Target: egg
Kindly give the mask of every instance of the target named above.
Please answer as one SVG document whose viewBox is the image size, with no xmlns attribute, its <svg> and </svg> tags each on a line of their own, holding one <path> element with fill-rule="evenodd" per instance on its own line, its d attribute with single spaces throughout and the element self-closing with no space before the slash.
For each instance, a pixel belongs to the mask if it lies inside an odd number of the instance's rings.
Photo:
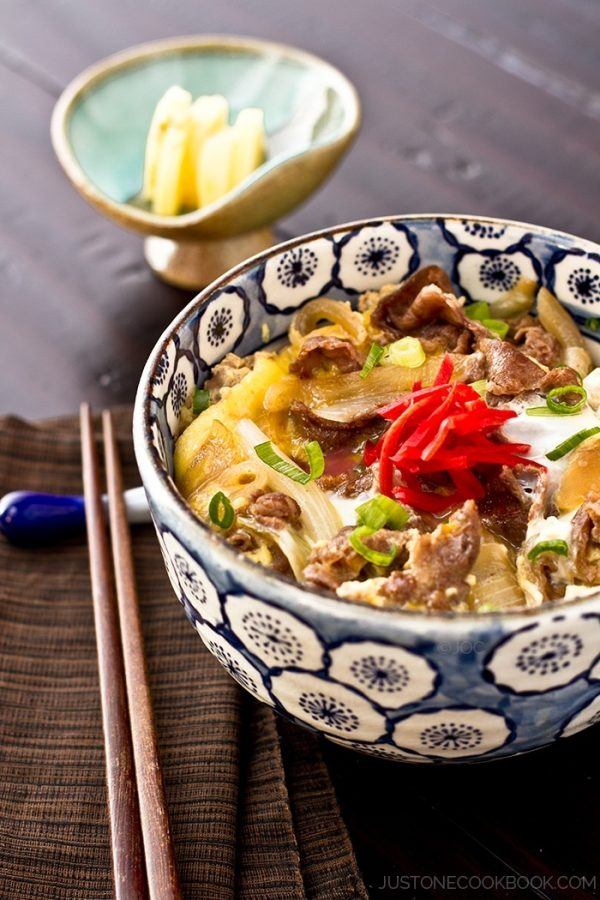
<svg viewBox="0 0 600 900">
<path fill-rule="evenodd" d="M 529 452 L 523 455 L 545 466 L 548 471 L 551 489 L 557 490 L 562 482 L 563 475 L 569 467 L 573 454 L 567 454 L 560 459 L 552 461 L 547 458 L 547 453 L 579 431 L 597 426 L 600 422 L 598 415 L 588 405 L 577 415 L 529 416 L 524 409 L 514 418 L 505 423 L 501 431 L 508 441 L 529 444 L 531 448 Z M 537 401 L 531 402 L 529 406 L 543 406 L 544 400 L 540 397 Z"/>
<path fill-rule="evenodd" d="M 335 493 L 328 493 L 328 498 L 337 511 L 342 521 L 343 526 L 356 526 L 357 522 L 357 508 L 362 504 L 366 502 L 374 496 L 374 491 L 365 491 L 355 497 L 348 497 Z"/>
</svg>

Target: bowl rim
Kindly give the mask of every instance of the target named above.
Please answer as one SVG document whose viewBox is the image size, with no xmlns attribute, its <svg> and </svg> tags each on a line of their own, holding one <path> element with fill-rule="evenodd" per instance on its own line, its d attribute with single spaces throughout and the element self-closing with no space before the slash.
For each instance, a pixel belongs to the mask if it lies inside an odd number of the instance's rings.
<svg viewBox="0 0 600 900">
<path fill-rule="evenodd" d="M 345 118 L 339 131 L 329 138 L 314 145 L 315 150 L 347 145 L 358 132 L 362 119 L 361 103 L 356 87 L 340 69 L 317 55 L 288 44 L 247 36 L 212 33 L 165 38 L 137 44 L 103 58 L 82 70 L 66 87 L 55 104 L 51 117 L 50 132 L 52 145 L 59 162 L 68 177 L 84 198 L 110 215 L 124 220 L 134 228 L 138 227 L 150 232 L 154 229 L 167 229 L 176 238 L 178 233 L 202 223 L 245 192 L 256 180 L 247 179 L 223 198 L 208 206 L 181 215 L 171 216 L 158 215 L 127 203 L 115 201 L 102 191 L 88 178 L 74 154 L 68 135 L 68 123 L 79 99 L 94 87 L 114 74 L 157 56 L 165 56 L 179 52 L 205 51 L 212 48 L 231 51 L 240 50 L 259 54 L 276 53 L 304 64 L 329 72 L 344 103 Z M 305 154 L 306 149 L 288 154 L 282 162 L 286 163 Z"/>
<path fill-rule="evenodd" d="M 440 611 L 435 612 L 377 607 L 335 596 L 319 589 L 303 587 L 291 579 L 274 573 L 238 552 L 196 516 L 180 494 L 173 480 L 160 465 L 152 443 L 150 418 L 151 378 L 168 342 L 187 320 L 212 298 L 214 292 L 263 261 L 307 242 L 389 222 L 435 222 L 439 219 L 480 222 L 531 230 L 542 236 L 568 238 L 596 253 L 600 251 L 600 245 L 572 234 L 548 227 L 503 218 L 455 213 L 426 213 L 371 217 L 315 230 L 277 244 L 251 257 L 229 270 L 198 293 L 167 326 L 153 348 L 143 369 L 136 394 L 133 417 L 133 435 L 135 456 L 145 490 L 151 502 L 160 509 L 167 508 L 186 530 L 196 531 L 235 573 L 248 571 L 287 595 L 293 605 L 339 618 L 361 619 L 380 626 L 384 622 L 393 629 L 404 626 L 425 633 L 438 623 L 459 630 L 466 625 L 471 631 L 475 625 L 486 631 L 493 623 L 506 622 L 512 627 L 555 615 L 600 599 L 600 586 L 597 592 L 561 602 L 555 601 L 513 612 L 499 611 L 474 612 Z M 235 577 L 242 584 L 244 577 Z"/>
</svg>

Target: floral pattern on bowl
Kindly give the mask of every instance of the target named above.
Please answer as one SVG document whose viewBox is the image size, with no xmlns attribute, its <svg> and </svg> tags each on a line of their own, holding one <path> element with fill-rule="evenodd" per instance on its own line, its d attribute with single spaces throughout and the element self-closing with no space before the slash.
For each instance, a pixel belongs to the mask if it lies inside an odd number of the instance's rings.
<svg viewBox="0 0 600 900">
<path fill-rule="evenodd" d="M 479 251 L 484 250 L 496 250 L 503 251 L 516 246 L 523 241 L 523 232 L 519 227 L 509 223 L 478 221 L 466 218 L 462 219 L 439 220 L 439 225 L 446 240 L 454 247 Z"/>
<path fill-rule="evenodd" d="M 239 289 L 226 289 L 221 293 L 216 295 L 205 308 L 198 320 L 196 337 L 198 356 L 204 366 L 210 367 L 220 360 L 224 355 L 235 350 L 243 336 L 249 320 L 248 302 L 245 292 Z"/>
<path fill-rule="evenodd" d="M 437 683 L 437 672 L 425 657 L 404 649 L 370 641 L 358 641 L 354 643 L 346 642 L 331 650 L 329 672 L 330 676 L 363 694 L 383 708 L 396 708 L 425 698 L 434 693 Z"/>
<path fill-rule="evenodd" d="M 207 376 L 208 368 L 233 349 L 242 355 L 256 351 L 265 341 L 265 325 L 273 338 L 286 332 L 293 312 L 311 297 L 324 294 L 356 303 L 357 292 L 378 288 L 426 264 L 435 263 L 449 271 L 458 289 L 473 299 L 493 298 L 524 276 L 554 290 L 561 301 L 582 320 L 599 316 L 595 276 L 600 270 L 598 247 L 571 236 L 516 223 L 466 217 L 419 216 L 354 223 L 293 241 L 260 255 L 222 278 L 184 309 L 149 361 L 137 397 L 134 431 L 137 458 L 171 582 L 189 618 L 207 646 L 243 687 L 286 717 L 350 749 L 395 761 L 443 764 L 495 759 L 537 748 L 593 724 L 600 714 L 600 591 L 579 601 L 506 615 L 431 615 L 375 609 L 305 590 L 242 558 L 196 518 L 179 497 L 172 480 L 172 453 L 182 403 Z M 592 344 L 598 360 L 600 347 Z"/>
<path fill-rule="evenodd" d="M 273 702 L 265 688 L 260 671 L 231 643 L 225 637 L 201 622 L 196 622 L 195 626 L 203 642 L 207 648 L 218 660 L 235 680 L 255 697 L 262 702 L 273 706 Z"/>
<path fill-rule="evenodd" d="M 373 277 L 382 278 L 391 283 L 401 281 L 418 268 L 419 256 L 414 239 L 410 231 L 402 226 L 385 222 L 374 227 L 362 229 L 359 234 L 351 234 L 340 241 L 338 276 L 341 286 L 347 290 L 360 292 L 370 289 Z"/>
<path fill-rule="evenodd" d="M 334 245 L 330 240 L 324 239 L 309 247 L 295 247 L 286 252 L 267 260 L 259 277 L 261 299 L 267 311 L 287 313 L 295 311 L 303 302 L 325 293 L 334 284 L 333 269 L 335 264 Z"/>
<path fill-rule="evenodd" d="M 318 727 L 325 734 L 351 737 L 368 742 L 375 741 L 385 733 L 385 719 L 369 702 L 346 687 L 329 679 L 321 678 L 313 674 L 299 671 L 285 671 L 272 677 L 271 694 L 285 710 L 292 713 L 299 720 Z"/>
<path fill-rule="evenodd" d="M 205 571 L 171 532 L 165 531 L 160 538 L 164 551 L 170 562 L 169 571 L 170 578 L 179 596 L 185 599 L 187 607 L 195 611 L 194 619 L 216 625 L 222 621 L 222 613 L 218 592 Z"/>
<path fill-rule="evenodd" d="M 592 700 L 588 702 L 572 717 L 564 724 L 560 734 L 561 737 L 566 737 L 579 732 L 592 725 L 600 723 L 600 693 Z"/>
<path fill-rule="evenodd" d="M 445 758 L 455 758 L 477 756 L 503 746 L 513 737 L 514 731 L 512 724 L 498 712 L 459 706 L 440 709 L 429 710 L 409 716 L 396 724 L 393 735 L 394 742 L 397 746 L 432 757 Z"/>
<path fill-rule="evenodd" d="M 226 598 L 225 609 L 230 628 L 246 648 L 270 668 L 300 667 L 308 671 L 321 669 L 323 665 L 324 647 L 313 630 L 299 618 L 285 611 L 263 603 L 258 598 L 242 595 L 231 595 Z"/>
<path fill-rule="evenodd" d="M 486 665 L 486 673 L 499 688 L 521 694 L 531 694 L 544 693 L 566 685 L 586 674 L 600 652 L 600 619 L 594 615 L 575 617 L 563 615 L 557 615 L 548 620 L 531 624 L 508 636 L 505 641 L 496 647 Z"/>
<path fill-rule="evenodd" d="M 597 333 L 588 326 L 600 312 L 600 254 L 573 249 L 555 251 L 548 264 L 546 272 L 549 289 L 563 298 L 563 302 L 579 321 L 586 333 L 593 335 Z"/>
<path fill-rule="evenodd" d="M 470 300 L 491 301 L 514 288 L 522 278 L 539 282 L 541 271 L 536 259 L 523 249 L 514 249 L 510 251 L 491 250 L 482 252 L 466 251 L 456 256 L 454 273 L 455 279 L 464 295 Z"/>
</svg>

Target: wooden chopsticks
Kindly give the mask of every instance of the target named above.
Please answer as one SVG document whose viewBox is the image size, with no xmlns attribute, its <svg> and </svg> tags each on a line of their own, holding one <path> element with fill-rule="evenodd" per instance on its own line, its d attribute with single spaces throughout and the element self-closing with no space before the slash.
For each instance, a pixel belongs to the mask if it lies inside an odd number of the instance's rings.
<svg viewBox="0 0 600 900">
<path fill-rule="evenodd" d="M 108 790 L 115 893 L 118 900 L 135 900 L 149 896 L 154 900 L 178 900 L 181 896 L 164 793 L 145 658 L 130 535 L 123 498 L 123 481 L 111 414 L 106 410 L 102 416 L 109 503 L 109 514 L 116 593 L 114 589 L 105 516 L 102 501 L 98 459 L 90 407 L 83 403 L 80 413 L 83 476 L 95 626 L 98 656 Z"/>
</svg>

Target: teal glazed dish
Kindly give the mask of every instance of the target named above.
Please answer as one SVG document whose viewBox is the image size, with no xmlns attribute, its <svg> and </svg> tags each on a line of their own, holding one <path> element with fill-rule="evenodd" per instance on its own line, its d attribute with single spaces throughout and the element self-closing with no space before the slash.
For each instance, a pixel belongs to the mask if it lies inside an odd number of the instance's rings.
<svg viewBox="0 0 600 900">
<path fill-rule="evenodd" d="M 246 37 L 210 35 L 163 40 L 131 48 L 106 59 L 83 72 L 68 86 L 55 107 L 51 128 L 53 144 L 63 169 L 81 195 L 105 215 L 121 225 L 149 236 L 145 251 L 151 267 L 166 280 L 184 287 L 200 287 L 238 261 L 272 244 L 271 224 L 305 200 L 331 172 L 353 141 L 360 125 L 360 104 L 354 87 L 338 70 L 321 59 L 293 47 Z M 229 102 L 232 117 L 248 105 L 263 108 L 267 135 L 267 159 L 250 177 L 219 201 L 186 214 L 160 217 L 142 206 L 137 199 L 141 188 L 145 146 L 149 125 L 156 103 L 168 88 L 176 84 L 190 91 L 194 97 L 204 94 L 223 94 Z"/>
<path fill-rule="evenodd" d="M 325 296 L 355 302 L 361 292 L 402 280 L 424 265 L 436 264 L 449 273 L 458 294 L 488 302 L 524 277 L 550 289 L 578 321 L 596 365 L 600 362 L 597 322 L 600 312 L 600 247 L 577 237 L 532 225 L 459 215 L 397 217 L 351 223 L 307 235 L 262 253 L 227 273 L 194 299 L 165 332 L 151 354 L 139 384 L 134 416 L 134 436 L 136 455 L 167 570 L 176 595 L 203 642 L 244 689 L 291 720 L 347 748 L 398 761 L 435 764 L 494 760 L 540 748 L 600 721 L 600 590 L 590 589 L 566 601 L 511 612 L 424 612 L 374 608 L 301 586 L 248 560 L 198 519 L 179 494 L 173 480 L 173 449 L 183 405 L 226 353 L 250 354 L 264 345 L 265 323 L 272 339 L 286 334 L 293 313 L 314 297 Z"/>
</svg>

